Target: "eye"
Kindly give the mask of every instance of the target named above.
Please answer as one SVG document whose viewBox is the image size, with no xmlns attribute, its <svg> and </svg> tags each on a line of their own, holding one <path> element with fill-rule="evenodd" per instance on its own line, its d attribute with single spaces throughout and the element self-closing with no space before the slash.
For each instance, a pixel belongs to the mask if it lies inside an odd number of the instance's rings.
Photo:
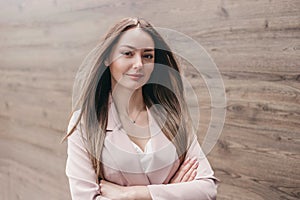
<svg viewBox="0 0 300 200">
<path fill-rule="evenodd" d="M 120 53 L 122 54 L 129 57 L 129 56 L 133 56 L 133 52 L 131 51 L 125 51 Z"/>
<path fill-rule="evenodd" d="M 154 56 L 151 54 L 145 54 L 143 57 L 150 60 L 153 59 Z"/>
</svg>

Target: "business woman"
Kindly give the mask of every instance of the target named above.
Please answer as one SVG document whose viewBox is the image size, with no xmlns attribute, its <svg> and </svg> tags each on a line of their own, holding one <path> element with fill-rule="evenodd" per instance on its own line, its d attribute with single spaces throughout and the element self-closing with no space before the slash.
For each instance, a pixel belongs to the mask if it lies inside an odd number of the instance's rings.
<svg viewBox="0 0 300 200">
<path fill-rule="evenodd" d="M 66 166 L 66 171 L 69 181 L 72 199 L 169 199 L 216 199 L 216 181 L 209 163 L 202 151 L 190 123 L 190 118 L 186 109 L 186 104 L 183 93 L 183 85 L 179 70 L 179 66 L 168 45 L 150 23 L 143 19 L 135 18 L 125 18 L 112 27 L 93 53 L 93 57 L 84 68 L 88 69 L 81 92 L 75 90 L 81 94 L 69 123 L 67 136 L 68 142 L 68 156 Z"/>
</svg>

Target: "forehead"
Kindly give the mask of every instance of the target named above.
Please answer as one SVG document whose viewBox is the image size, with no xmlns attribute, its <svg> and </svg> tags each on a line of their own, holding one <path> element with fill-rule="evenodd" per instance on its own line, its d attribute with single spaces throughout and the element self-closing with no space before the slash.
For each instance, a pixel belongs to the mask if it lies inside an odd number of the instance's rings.
<svg viewBox="0 0 300 200">
<path fill-rule="evenodd" d="M 122 34 L 117 44 L 116 45 L 117 47 L 121 47 L 123 45 L 127 46 L 125 45 L 131 46 L 137 49 L 150 48 L 154 48 L 154 42 L 151 36 L 143 30 L 140 28 L 134 28 L 128 30 Z"/>
</svg>

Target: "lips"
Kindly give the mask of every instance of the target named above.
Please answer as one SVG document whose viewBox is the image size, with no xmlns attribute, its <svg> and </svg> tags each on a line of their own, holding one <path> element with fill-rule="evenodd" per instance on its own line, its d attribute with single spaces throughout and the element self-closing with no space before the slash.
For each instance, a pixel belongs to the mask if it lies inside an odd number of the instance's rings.
<svg viewBox="0 0 300 200">
<path fill-rule="evenodd" d="M 131 79 L 136 80 L 137 80 L 143 77 L 143 74 L 127 74 L 127 77 L 128 75 Z"/>
</svg>

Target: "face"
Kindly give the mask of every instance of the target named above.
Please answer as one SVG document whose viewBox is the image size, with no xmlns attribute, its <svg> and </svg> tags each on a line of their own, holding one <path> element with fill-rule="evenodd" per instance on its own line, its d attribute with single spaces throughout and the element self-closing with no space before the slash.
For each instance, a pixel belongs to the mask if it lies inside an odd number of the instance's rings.
<svg viewBox="0 0 300 200">
<path fill-rule="evenodd" d="M 113 47 L 112 52 L 109 59 L 109 65 L 111 74 L 112 86 L 113 88 L 117 83 L 126 88 L 133 90 L 137 89 L 143 86 L 149 79 L 154 67 L 154 41 L 150 35 L 139 28 L 133 28 L 125 32 L 119 39 L 118 43 Z"/>
</svg>

